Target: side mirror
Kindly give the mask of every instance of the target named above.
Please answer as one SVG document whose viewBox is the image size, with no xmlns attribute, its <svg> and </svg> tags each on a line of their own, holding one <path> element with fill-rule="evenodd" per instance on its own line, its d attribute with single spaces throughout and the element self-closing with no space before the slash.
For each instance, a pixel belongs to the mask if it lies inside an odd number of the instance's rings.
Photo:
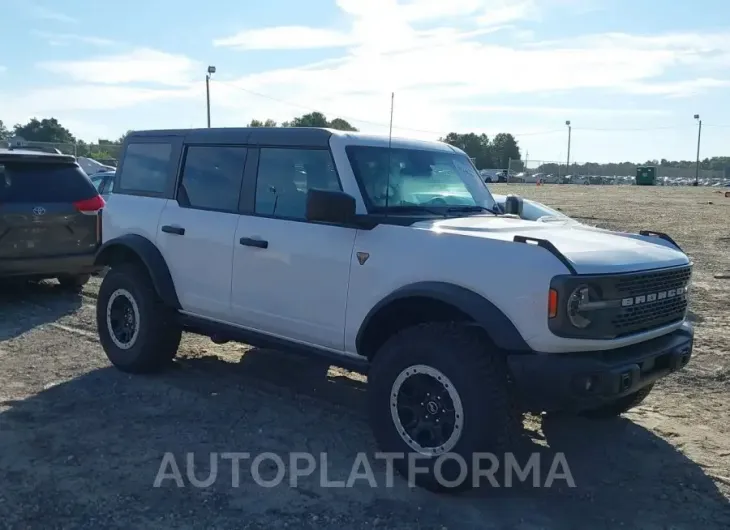
<svg viewBox="0 0 730 530">
<path fill-rule="evenodd" d="M 354 220 L 356 209 L 356 203 L 354 198 L 350 195 L 341 191 L 336 191 L 316 189 L 311 189 L 307 191 L 306 208 L 306 220 L 313 221 L 342 224 L 347 224 Z"/>
<path fill-rule="evenodd" d="M 507 195 L 505 202 L 505 214 L 509 214 L 514 215 L 521 216 L 523 211 L 523 200 L 520 196 L 514 195 Z"/>
</svg>

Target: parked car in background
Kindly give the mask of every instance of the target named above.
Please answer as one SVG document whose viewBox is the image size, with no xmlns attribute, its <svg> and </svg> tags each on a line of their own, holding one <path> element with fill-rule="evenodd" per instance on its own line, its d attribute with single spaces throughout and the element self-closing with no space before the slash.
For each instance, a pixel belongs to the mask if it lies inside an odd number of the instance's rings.
<svg viewBox="0 0 730 530">
<path fill-rule="evenodd" d="M 90 179 L 101 196 L 106 199 L 113 191 L 115 171 L 106 171 L 93 175 Z"/>
<path fill-rule="evenodd" d="M 87 175 L 92 176 L 103 172 L 114 171 L 117 169 L 113 166 L 103 164 L 98 161 L 91 158 L 85 157 L 77 157 L 76 161 L 79 165 L 84 171 Z"/>
<path fill-rule="evenodd" d="M 101 269 L 93 264 L 101 238 L 101 219 L 99 213 L 105 202 L 73 156 L 15 149 L 0 149 L 0 278 L 9 278 L 35 280 L 57 278 L 62 286 L 79 292 L 91 275 Z"/>
</svg>

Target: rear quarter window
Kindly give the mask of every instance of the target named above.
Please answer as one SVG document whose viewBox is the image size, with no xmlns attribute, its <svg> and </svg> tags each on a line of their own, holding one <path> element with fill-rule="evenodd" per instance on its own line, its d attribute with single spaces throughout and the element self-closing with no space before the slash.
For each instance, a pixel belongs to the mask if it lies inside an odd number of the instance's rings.
<svg viewBox="0 0 730 530">
<path fill-rule="evenodd" d="M 119 191 L 136 192 L 154 194 L 162 194 L 168 189 L 168 180 L 171 175 L 170 166 L 172 154 L 172 145 L 168 143 L 129 143 L 125 152 L 119 177 Z"/>
<path fill-rule="evenodd" d="M 74 202 L 91 198 L 97 195 L 96 189 L 86 174 L 77 165 L 38 163 L 27 163 L 19 162 L 0 165 L 0 203 L 23 202 Z"/>
</svg>

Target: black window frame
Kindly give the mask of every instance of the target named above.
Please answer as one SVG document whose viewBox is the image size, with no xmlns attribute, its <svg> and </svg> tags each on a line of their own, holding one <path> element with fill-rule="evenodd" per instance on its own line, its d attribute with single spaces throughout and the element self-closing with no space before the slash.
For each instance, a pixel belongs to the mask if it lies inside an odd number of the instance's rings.
<svg viewBox="0 0 730 530">
<path fill-rule="evenodd" d="M 255 166 L 253 163 L 253 157 L 247 159 L 247 167 L 244 173 L 244 178 L 246 185 L 241 195 L 240 213 L 244 215 L 286 221 L 300 222 L 312 224 L 322 224 L 332 226 L 332 223 L 328 223 L 317 221 L 311 221 L 304 218 L 259 213 L 255 212 L 256 194 L 259 173 L 260 155 L 261 150 L 266 149 L 280 149 L 318 151 L 322 151 L 327 152 L 336 176 L 340 191 L 344 191 L 342 181 L 330 147 L 301 145 L 258 145 L 255 149 Z M 248 167 L 249 160 L 252 160 L 251 168 Z M 244 197 L 247 199 L 244 204 Z"/>
<path fill-rule="evenodd" d="M 114 177 L 114 194 L 156 198 L 162 198 L 169 199 L 173 197 L 176 189 L 177 176 L 179 172 L 182 152 L 182 137 L 178 136 L 134 136 L 126 140 L 124 146 L 120 162 Z M 159 192 L 146 190 L 140 190 L 126 187 L 122 185 L 122 179 L 128 151 L 130 145 L 136 145 L 138 144 L 166 144 L 171 146 L 170 159 L 168 162 L 167 179 L 164 190 Z"/>
<path fill-rule="evenodd" d="M 249 164 L 249 158 L 251 155 L 252 147 L 248 145 L 239 143 L 199 143 L 183 143 L 180 164 L 175 178 L 174 193 L 171 198 L 176 201 L 179 207 L 182 208 L 203 211 L 208 211 L 222 213 L 241 214 L 240 208 L 247 168 Z M 183 180 L 188 151 L 192 147 L 214 148 L 218 147 L 237 148 L 245 150 L 244 166 L 241 173 L 241 177 L 238 188 L 238 197 L 236 201 L 236 208 L 232 210 L 225 209 L 209 208 L 182 204 L 178 198 L 179 189 L 182 184 Z"/>
</svg>

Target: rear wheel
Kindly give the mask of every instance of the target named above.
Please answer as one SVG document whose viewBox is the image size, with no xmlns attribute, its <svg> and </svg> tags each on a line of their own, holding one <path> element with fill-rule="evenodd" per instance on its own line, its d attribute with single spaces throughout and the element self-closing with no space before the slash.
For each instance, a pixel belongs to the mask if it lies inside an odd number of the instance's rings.
<svg viewBox="0 0 730 530">
<path fill-rule="evenodd" d="M 79 275 L 66 275 L 58 277 L 59 284 L 62 288 L 70 291 L 79 293 L 88 282 L 90 278 L 90 274 L 83 274 Z"/>
<path fill-rule="evenodd" d="M 97 326 L 101 343 L 109 360 L 122 371 L 133 373 L 147 373 L 160 371 L 168 365 L 176 355 L 182 332 L 177 313 L 174 309 L 165 305 L 158 295 L 146 270 L 134 264 L 122 264 L 111 268 L 105 276 L 100 289 L 97 304 Z"/>
<path fill-rule="evenodd" d="M 456 323 L 429 323 L 406 329 L 388 340 L 375 356 L 368 377 L 369 410 L 371 426 L 382 452 L 398 454 L 393 461 L 393 468 L 419 486 L 432 491 L 460 491 L 475 487 L 473 459 L 476 453 L 491 453 L 499 459 L 510 445 L 517 424 L 505 361 L 478 332 Z M 482 462 L 479 469 L 489 468 L 489 463 Z"/>
</svg>

